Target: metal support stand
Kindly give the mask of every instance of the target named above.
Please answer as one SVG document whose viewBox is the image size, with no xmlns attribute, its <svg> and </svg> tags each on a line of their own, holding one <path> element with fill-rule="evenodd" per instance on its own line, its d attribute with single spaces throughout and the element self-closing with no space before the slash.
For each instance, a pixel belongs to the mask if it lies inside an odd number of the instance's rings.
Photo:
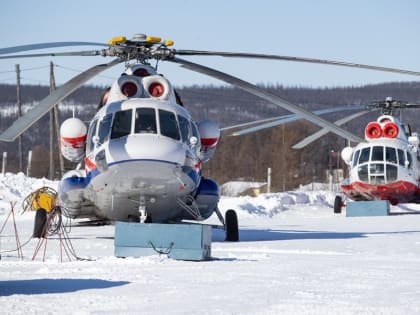
<svg viewBox="0 0 420 315">
<path fill-rule="evenodd" d="M 61 223 L 61 212 L 58 207 L 54 207 L 48 215 L 47 219 L 42 235 L 46 236 L 40 238 L 36 247 L 32 259 L 34 261 L 40 249 L 44 244 L 43 257 L 43 262 L 45 261 L 46 251 L 48 239 L 48 235 L 57 234 L 59 242 L 60 252 L 60 262 L 63 262 L 63 249 L 66 254 L 69 261 L 72 261 L 71 256 L 77 259 L 74 249 L 67 232 L 65 228 Z"/>
<path fill-rule="evenodd" d="M 11 216 L 12 216 L 14 232 L 15 234 L 16 244 L 17 248 L 18 256 L 20 259 L 23 259 L 23 254 L 17 228 L 16 223 L 14 211 L 14 208 L 16 204 L 16 202 L 10 202 L 11 208 L 9 213 L 3 225 L 0 230 L 0 237 L 10 217 Z M 0 254 L 0 258 L 1 260 L 1 256 Z"/>
</svg>

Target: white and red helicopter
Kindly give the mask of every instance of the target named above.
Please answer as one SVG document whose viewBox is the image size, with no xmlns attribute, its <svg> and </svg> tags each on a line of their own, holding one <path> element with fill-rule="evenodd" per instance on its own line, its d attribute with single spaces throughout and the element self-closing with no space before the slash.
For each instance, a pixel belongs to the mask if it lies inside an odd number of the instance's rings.
<svg viewBox="0 0 420 315">
<path fill-rule="evenodd" d="M 116 58 L 109 63 L 96 65 L 71 79 L 48 96 L 27 113 L 18 119 L 0 135 L 1 141 L 13 141 L 70 93 L 98 74 L 120 63 L 125 63 L 125 70 L 112 86 L 102 108 L 95 114 L 87 129 L 77 117 L 66 120 L 61 127 L 61 151 L 66 158 L 80 163 L 78 168 L 67 173 L 60 181 L 58 195 L 59 205 L 64 215 L 73 218 L 105 219 L 111 221 L 134 221 L 158 223 L 179 222 L 185 220 L 203 220 L 216 213 L 226 231 L 226 240 L 236 242 L 239 238 L 237 217 L 234 210 L 228 210 L 224 219 L 218 208 L 219 188 L 216 182 L 201 175 L 201 165 L 213 156 L 221 132 L 215 123 L 208 121 L 196 123 L 179 100 L 170 82 L 157 72 L 157 67 L 151 67 L 150 60 L 165 61 L 176 63 L 187 69 L 219 79 L 260 97 L 295 114 L 294 119 L 303 118 L 352 141 L 363 142 L 361 138 L 305 109 L 250 83 L 220 71 L 182 59 L 177 56 L 211 55 L 215 56 L 266 59 L 316 63 L 409 74 L 419 76 L 418 72 L 343 62 L 264 54 L 170 49 L 173 41 L 163 41 L 159 38 L 136 34 L 131 40 L 121 37 L 112 39 L 108 44 L 85 42 L 61 42 L 26 45 L 0 49 L 0 59 L 48 56 L 100 56 Z M 18 54 L 25 51 L 85 45 L 106 46 L 98 50 Z"/>
<path fill-rule="evenodd" d="M 341 157 L 349 167 L 349 177 L 342 182 L 340 186 L 342 191 L 345 196 L 355 201 L 387 200 L 393 205 L 400 203 L 420 203 L 420 174 L 419 163 L 420 157 L 419 146 L 420 140 L 418 134 L 411 131 L 411 127 L 402 123 L 397 117 L 393 115 L 394 110 L 404 108 L 419 108 L 418 104 L 410 104 L 394 100 L 389 96 L 385 101 L 377 102 L 369 106 L 381 110 L 381 115 L 374 121 L 367 124 L 365 130 L 365 142 L 360 143 L 354 147 L 347 147 L 342 150 Z M 334 211 L 338 214 L 344 205 L 341 195 L 335 198 Z"/>
<path fill-rule="evenodd" d="M 340 195 L 336 196 L 334 204 L 334 213 L 340 213 L 345 204 L 343 200 L 347 198 L 356 201 L 388 200 L 393 206 L 399 203 L 420 203 L 420 150 L 419 146 L 420 140 L 419 135 L 411 130 L 410 126 L 403 123 L 393 114 L 395 110 L 407 108 L 419 108 L 420 105 L 393 100 L 390 96 L 383 101 L 379 101 L 369 105 L 357 105 L 338 107 L 333 109 L 316 111 L 317 114 L 354 110 L 362 110 L 335 122 L 339 126 L 365 114 L 372 110 L 381 110 L 381 114 L 376 121 L 368 123 L 365 129 L 365 140 L 353 147 L 349 146 L 344 148 L 341 152 L 341 157 L 348 166 L 349 170 L 349 178 L 344 179 L 340 185 L 340 189 L 345 198 Z M 295 116 L 288 116 L 268 122 L 255 127 L 244 129 L 231 134 L 235 136 L 246 134 L 281 125 L 299 119 Z M 311 143 L 327 133 L 325 129 L 321 130 L 297 143 L 291 148 L 300 149 Z"/>
</svg>

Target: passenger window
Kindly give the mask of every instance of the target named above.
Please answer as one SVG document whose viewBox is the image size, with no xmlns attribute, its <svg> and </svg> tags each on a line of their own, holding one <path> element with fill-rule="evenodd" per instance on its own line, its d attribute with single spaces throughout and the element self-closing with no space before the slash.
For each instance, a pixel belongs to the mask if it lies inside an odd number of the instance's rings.
<svg viewBox="0 0 420 315">
<path fill-rule="evenodd" d="M 398 150 L 398 155 L 399 165 L 404 166 L 405 166 L 405 154 L 403 150 L 399 149 Z"/>
<path fill-rule="evenodd" d="M 87 136 L 87 154 L 93 151 L 94 147 L 93 136 L 95 136 L 96 132 L 97 120 L 96 120 L 92 122 L 89 128 Z"/>
<path fill-rule="evenodd" d="M 359 164 L 366 162 L 368 162 L 369 161 L 370 147 L 366 147 L 368 148 L 363 148 L 361 151 L 361 152 L 359 160 Z"/>
<path fill-rule="evenodd" d="M 374 146 L 372 149 L 372 156 L 371 160 L 374 161 L 383 161 L 384 158 L 383 153 L 383 147 L 381 146 Z"/>
<path fill-rule="evenodd" d="M 111 126 L 112 118 L 112 114 L 107 114 L 109 115 L 104 116 L 102 120 L 101 120 L 99 124 L 98 135 L 98 146 L 102 144 L 108 140 Z"/>
<path fill-rule="evenodd" d="M 151 133 L 156 134 L 157 132 L 157 127 L 156 120 L 155 109 L 151 108 L 137 108 L 136 110 L 135 129 L 135 133 Z"/>
<path fill-rule="evenodd" d="M 395 148 L 387 147 L 386 148 L 385 155 L 386 162 L 388 162 L 397 164 L 397 156 Z"/>
<path fill-rule="evenodd" d="M 189 143 L 190 131 L 190 124 L 189 120 L 182 116 L 178 115 L 179 125 L 180 123 L 181 134 L 182 140 L 183 142 L 188 144 Z"/>
<path fill-rule="evenodd" d="M 129 135 L 131 131 L 132 112 L 131 108 L 130 110 L 128 110 L 117 112 L 115 114 L 112 126 L 111 137 L 111 139 L 115 139 Z"/>
<path fill-rule="evenodd" d="M 160 131 L 163 136 L 166 136 L 176 140 L 180 140 L 180 135 L 178 125 L 176 120 L 176 116 L 171 112 L 163 110 L 159 110 Z"/>
</svg>

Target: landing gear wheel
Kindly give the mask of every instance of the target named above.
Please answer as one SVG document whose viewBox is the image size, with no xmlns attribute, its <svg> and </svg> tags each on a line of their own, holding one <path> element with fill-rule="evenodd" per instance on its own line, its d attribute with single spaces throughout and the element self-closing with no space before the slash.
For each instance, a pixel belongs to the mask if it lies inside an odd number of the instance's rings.
<svg viewBox="0 0 420 315">
<path fill-rule="evenodd" d="M 44 238 L 46 233 L 46 232 L 47 211 L 41 208 L 36 211 L 35 218 L 33 233 L 33 237 L 36 238 Z"/>
<path fill-rule="evenodd" d="M 338 214 L 342 212 L 341 211 L 343 205 L 342 201 L 342 197 L 341 196 L 337 196 L 335 197 L 334 206 L 334 213 Z"/>
<path fill-rule="evenodd" d="M 226 241 L 235 242 L 239 241 L 239 236 L 238 221 L 236 212 L 233 210 L 228 210 L 225 215 L 225 225 Z"/>
</svg>

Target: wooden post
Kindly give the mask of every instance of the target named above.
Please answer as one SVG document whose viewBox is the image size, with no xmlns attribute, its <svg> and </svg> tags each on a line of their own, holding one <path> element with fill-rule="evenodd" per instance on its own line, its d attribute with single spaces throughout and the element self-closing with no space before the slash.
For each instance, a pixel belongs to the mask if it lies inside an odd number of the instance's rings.
<svg viewBox="0 0 420 315">
<path fill-rule="evenodd" d="M 268 168 L 267 171 L 267 193 L 270 193 L 271 191 L 271 168 Z"/>
<path fill-rule="evenodd" d="M 32 150 L 29 150 L 28 155 L 27 171 L 27 177 L 30 177 L 31 176 L 32 160 Z"/>
<path fill-rule="evenodd" d="M 3 152 L 2 167 L 2 174 L 4 175 L 6 171 L 7 159 L 7 152 Z"/>
</svg>

